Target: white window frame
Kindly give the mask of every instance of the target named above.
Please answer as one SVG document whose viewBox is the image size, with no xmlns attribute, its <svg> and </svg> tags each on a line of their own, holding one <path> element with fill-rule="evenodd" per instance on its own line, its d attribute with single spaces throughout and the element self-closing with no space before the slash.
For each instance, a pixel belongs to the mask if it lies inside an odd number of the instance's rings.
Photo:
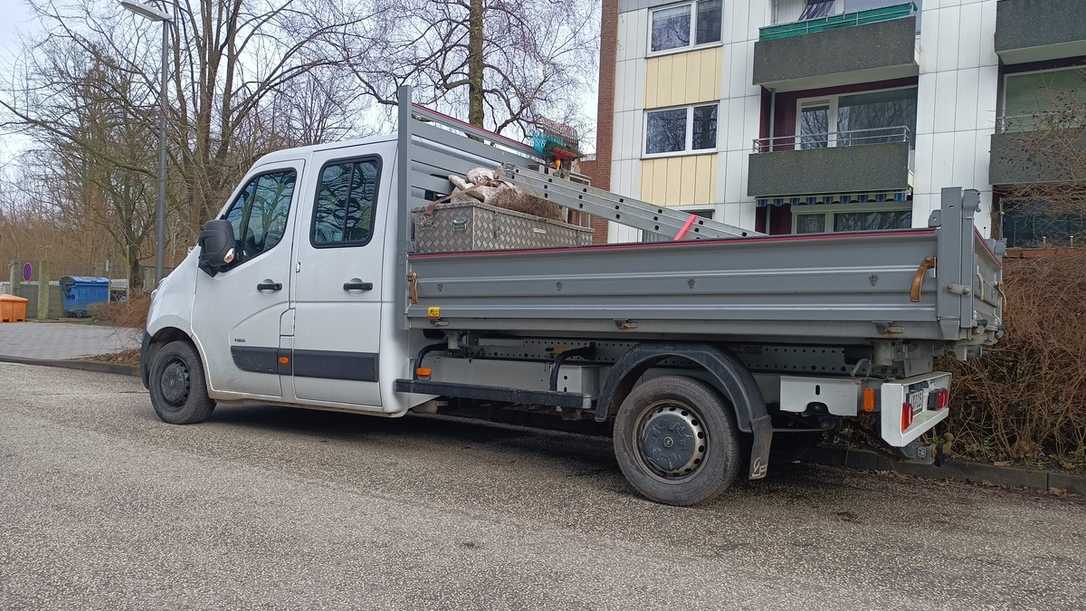
<svg viewBox="0 0 1086 611">
<path fill-rule="evenodd" d="M 807 107 L 827 107 L 827 148 L 835 148 L 837 136 L 836 129 L 838 109 L 838 96 L 818 97 L 797 99 L 796 104 L 794 135 L 794 150 L 800 150 L 802 141 L 801 127 L 802 111 Z"/>
<path fill-rule="evenodd" d="M 643 135 L 642 148 L 642 158 L 648 159 L 677 156 L 698 155 L 716 153 L 719 149 L 719 141 L 721 114 L 720 101 L 710 101 L 705 103 L 697 103 L 688 105 L 664 107 L 648 109 L 644 111 L 642 131 Z M 647 153 L 648 131 L 648 119 L 650 113 L 662 111 L 676 110 L 685 109 L 686 113 L 684 146 L 683 150 L 654 153 Z M 715 105 L 717 109 L 717 126 L 716 141 L 712 147 L 700 149 L 693 149 L 693 112 L 694 108 L 710 107 Z"/>
<path fill-rule="evenodd" d="M 851 232 L 834 232 L 834 215 L 838 213 L 846 213 L 889 212 L 914 211 L 912 202 L 884 202 L 882 203 L 854 204 L 820 204 L 791 206 L 791 233 L 798 235 L 813 235 L 811 234 L 798 234 L 798 216 L 805 215 L 823 215 L 825 233 L 853 233 Z"/>
<path fill-rule="evenodd" d="M 650 8 L 647 23 L 646 43 L 647 57 L 652 57 L 722 46 L 724 37 L 724 26 L 723 21 L 725 4 L 727 0 L 721 0 L 721 19 L 720 40 L 697 44 L 696 40 L 697 0 L 689 0 Z M 690 6 L 690 13 L 689 34 L 688 39 L 690 41 L 689 45 L 654 51 L 652 47 L 652 37 L 654 16 L 657 11 L 677 8 L 683 6 Z"/>
</svg>

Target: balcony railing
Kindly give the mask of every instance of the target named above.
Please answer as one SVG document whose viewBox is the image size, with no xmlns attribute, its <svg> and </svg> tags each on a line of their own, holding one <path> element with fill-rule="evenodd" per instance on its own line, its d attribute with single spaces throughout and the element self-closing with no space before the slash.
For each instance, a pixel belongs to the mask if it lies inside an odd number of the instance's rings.
<svg viewBox="0 0 1086 611">
<path fill-rule="evenodd" d="M 919 9 L 911 2 L 901 4 L 835 15 L 791 23 L 762 27 L 760 31 L 760 41 L 777 40 L 806 35 L 812 33 L 836 29 L 853 27 L 895 20 L 914 15 Z"/>
<path fill-rule="evenodd" d="M 883 128 L 872 128 L 823 133 L 768 137 L 753 139 L 753 153 L 759 153 L 858 146 L 870 144 L 907 143 L 911 142 L 911 132 L 907 126 L 894 126 Z"/>
<path fill-rule="evenodd" d="M 1086 126 L 1086 117 L 1080 109 L 1070 109 L 1066 111 L 1056 111 L 1017 115 L 1005 115 L 997 117 L 995 130 L 997 134 L 1033 132 L 1040 131 L 1079 128 Z"/>
</svg>

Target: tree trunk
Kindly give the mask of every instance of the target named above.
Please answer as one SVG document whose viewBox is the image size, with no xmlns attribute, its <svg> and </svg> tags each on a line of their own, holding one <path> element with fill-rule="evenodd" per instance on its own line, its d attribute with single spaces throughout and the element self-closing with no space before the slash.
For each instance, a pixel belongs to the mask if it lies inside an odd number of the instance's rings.
<svg viewBox="0 0 1086 611">
<path fill-rule="evenodd" d="M 469 123 L 479 127 L 484 127 L 484 60 L 483 56 L 484 36 L 484 26 L 483 22 L 484 10 L 482 0 L 470 0 L 469 15 L 468 73 L 469 89 L 469 110 L 468 117 Z"/>
<path fill-rule="evenodd" d="M 133 297 L 143 294 L 143 278 L 140 267 L 139 248 L 131 244 L 126 248 L 126 256 L 128 264 L 128 275 L 129 295 Z"/>
</svg>

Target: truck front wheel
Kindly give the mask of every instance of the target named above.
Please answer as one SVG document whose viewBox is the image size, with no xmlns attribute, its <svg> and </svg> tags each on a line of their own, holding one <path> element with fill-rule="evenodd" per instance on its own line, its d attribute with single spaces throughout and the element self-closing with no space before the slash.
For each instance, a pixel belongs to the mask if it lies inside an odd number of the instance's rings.
<svg viewBox="0 0 1086 611">
<path fill-rule="evenodd" d="M 149 387 L 152 405 L 160 420 L 174 424 L 189 424 L 201 422 L 207 419 L 213 411 L 215 404 L 207 395 L 205 378 L 200 359 L 194 348 L 186 341 L 179 340 L 168 343 L 156 352 L 149 373 Z"/>
<path fill-rule="evenodd" d="M 711 386 L 694 378 L 679 376 L 662 376 L 640 383 L 622 402 L 616 417 L 613 438 L 614 451 L 622 472 L 633 487 L 649 499 L 666 504 L 684 506 L 693 505 L 713 498 L 729 487 L 737 476 L 741 462 L 739 437 L 732 410 Z"/>
</svg>

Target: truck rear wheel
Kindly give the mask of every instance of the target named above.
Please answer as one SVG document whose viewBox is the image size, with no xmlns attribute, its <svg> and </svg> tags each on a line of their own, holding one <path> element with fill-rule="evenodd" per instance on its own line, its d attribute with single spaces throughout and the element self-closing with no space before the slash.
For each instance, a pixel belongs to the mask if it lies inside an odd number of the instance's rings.
<svg viewBox="0 0 1086 611">
<path fill-rule="evenodd" d="M 207 419 L 213 411 L 215 404 L 207 395 L 206 383 L 200 359 L 194 348 L 186 341 L 179 340 L 168 343 L 157 351 L 151 364 L 149 376 L 149 387 L 152 405 L 160 420 L 174 424 L 189 424 L 201 422 Z"/>
<path fill-rule="evenodd" d="M 661 376 L 641 383 L 623 400 L 616 417 L 613 438 L 614 451 L 622 472 L 633 487 L 649 499 L 666 504 L 684 506 L 693 505 L 713 498 L 729 487 L 737 476 L 741 462 L 739 437 L 732 410 L 712 387 L 696 379 L 680 376 Z"/>
</svg>

